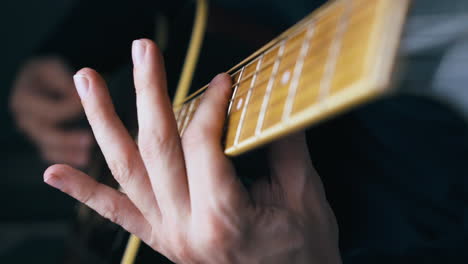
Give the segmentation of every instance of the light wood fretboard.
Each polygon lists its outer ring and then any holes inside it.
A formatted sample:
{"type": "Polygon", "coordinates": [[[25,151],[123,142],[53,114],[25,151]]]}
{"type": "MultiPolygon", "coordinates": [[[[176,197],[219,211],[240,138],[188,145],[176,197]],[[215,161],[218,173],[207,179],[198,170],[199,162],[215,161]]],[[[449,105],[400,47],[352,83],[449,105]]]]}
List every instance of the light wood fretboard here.
{"type": "MultiPolygon", "coordinates": [[[[410,0],[337,0],[330,2],[307,17],[254,54],[229,71],[233,80],[233,93],[227,115],[225,142],[225,153],[230,156],[238,155],[249,150],[272,141],[283,135],[302,129],[324,119],[383,94],[389,88],[400,37],[410,0]]],[[[181,135],[189,123],[200,102],[200,96],[207,87],[203,87],[182,104],[174,108],[181,135]]]]}

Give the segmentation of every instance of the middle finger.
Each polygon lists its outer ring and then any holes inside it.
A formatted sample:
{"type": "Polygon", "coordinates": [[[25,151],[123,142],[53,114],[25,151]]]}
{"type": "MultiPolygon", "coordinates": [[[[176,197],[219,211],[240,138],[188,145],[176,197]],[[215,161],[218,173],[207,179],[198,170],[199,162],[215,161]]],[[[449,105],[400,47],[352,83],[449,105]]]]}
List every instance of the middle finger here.
{"type": "Polygon", "coordinates": [[[167,215],[174,220],[182,212],[188,212],[189,204],[188,186],[184,159],[176,122],[169,97],[167,92],[164,65],[161,53],[153,42],[146,40],[135,40],[131,51],[134,64],[134,78],[137,97],[137,106],[139,129],[139,146],[141,155],[144,161],[158,202],[163,215],[167,215]]]}

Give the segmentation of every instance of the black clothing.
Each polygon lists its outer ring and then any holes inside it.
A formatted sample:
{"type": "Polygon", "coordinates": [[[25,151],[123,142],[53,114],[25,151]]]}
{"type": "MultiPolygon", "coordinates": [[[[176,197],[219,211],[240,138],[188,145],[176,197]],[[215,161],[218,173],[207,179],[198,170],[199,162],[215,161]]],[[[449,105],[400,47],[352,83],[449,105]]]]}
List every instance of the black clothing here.
{"type": "MultiPolygon", "coordinates": [[[[429,98],[402,94],[380,100],[308,129],[308,138],[313,162],[324,182],[327,194],[338,221],[340,229],[340,246],[344,263],[468,263],[468,218],[468,129],[466,121],[448,106],[429,98]]],[[[130,62],[130,44],[133,39],[152,36],[155,9],[162,6],[154,1],[127,2],[83,1],[62,26],[38,52],[38,54],[54,53],[63,56],[75,67],[91,66],[99,71],[113,72],[130,62]]],[[[258,10],[272,10],[261,14],[257,19],[273,21],[268,25],[276,31],[281,31],[292,22],[299,19],[324,1],[252,1],[239,3],[227,0],[219,0],[218,5],[243,11],[247,19],[254,20],[258,10]],[[289,8],[264,8],[270,5],[289,8]]],[[[227,69],[256,49],[245,44],[233,45],[232,40],[209,34],[201,59],[194,87],[199,87],[210,79],[215,72],[227,69]],[[238,47],[230,53],[225,52],[225,46],[238,47]]],[[[124,68],[118,75],[118,80],[110,83],[114,93],[120,93],[116,87],[122,87],[131,93],[131,73],[129,68],[124,68]]],[[[177,78],[179,66],[167,61],[171,88],[177,78]]],[[[163,7],[164,12],[174,12],[178,5],[172,4],[163,7]]],[[[122,104],[121,108],[128,108],[128,104],[117,99],[117,104],[122,104]]]]}

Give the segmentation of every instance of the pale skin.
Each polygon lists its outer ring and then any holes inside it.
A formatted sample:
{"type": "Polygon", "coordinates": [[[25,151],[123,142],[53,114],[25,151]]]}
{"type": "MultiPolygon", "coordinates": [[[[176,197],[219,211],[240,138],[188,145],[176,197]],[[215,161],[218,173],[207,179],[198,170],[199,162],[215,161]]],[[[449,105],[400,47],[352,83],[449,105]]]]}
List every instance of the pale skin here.
{"type": "Polygon", "coordinates": [[[271,182],[261,181],[248,190],[242,185],[230,160],[224,155],[221,141],[225,114],[231,93],[231,80],[228,74],[220,74],[211,82],[193,119],[183,136],[179,138],[175,119],[167,92],[163,59],[156,45],[148,40],[136,40],[132,48],[139,128],[138,143],[134,142],[116,114],[103,79],[92,69],[81,69],[74,78],[85,111],[97,141],[115,178],[120,183],[123,193],[95,181],[87,175],[66,165],[53,165],[44,172],[44,181],[70,195],[137,236],[154,249],[177,263],[341,263],[338,247],[338,230],[334,215],[326,199],[321,181],[311,162],[304,135],[297,134],[276,142],[270,147],[269,158],[272,168],[271,182]]]}

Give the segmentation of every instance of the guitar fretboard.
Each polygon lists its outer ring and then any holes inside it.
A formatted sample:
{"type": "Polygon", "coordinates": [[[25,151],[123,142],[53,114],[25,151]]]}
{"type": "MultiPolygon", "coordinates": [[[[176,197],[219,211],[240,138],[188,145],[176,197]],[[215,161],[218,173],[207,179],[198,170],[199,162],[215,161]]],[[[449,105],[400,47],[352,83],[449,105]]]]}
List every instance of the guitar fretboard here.
{"type": "MultiPolygon", "coordinates": [[[[301,129],[384,93],[389,86],[401,32],[410,0],[338,0],[330,2],[310,15],[241,63],[229,71],[233,81],[233,93],[227,115],[225,142],[225,154],[230,155],[237,155],[284,135],[301,129]]],[[[206,86],[186,100],[184,104],[174,108],[180,134],[184,132],[200,102],[200,97],[206,86]]]]}

